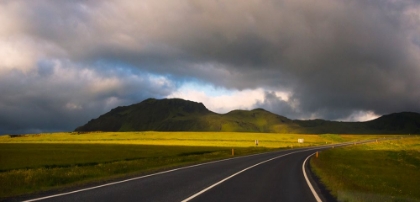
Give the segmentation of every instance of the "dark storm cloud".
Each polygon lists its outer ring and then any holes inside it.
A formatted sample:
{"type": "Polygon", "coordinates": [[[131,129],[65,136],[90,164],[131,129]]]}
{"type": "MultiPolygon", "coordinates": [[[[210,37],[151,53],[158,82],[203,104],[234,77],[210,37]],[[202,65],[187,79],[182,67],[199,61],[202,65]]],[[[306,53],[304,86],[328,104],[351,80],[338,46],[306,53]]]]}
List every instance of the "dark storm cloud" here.
{"type": "MultiPolygon", "coordinates": [[[[223,2],[176,0],[167,2],[153,1],[82,1],[4,1],[0,3],[1,15],[0,42],[14,48],[16,40],[23,46],[28,45],[28,49],[17,51],[24,55],[22,60],[9,60],[0,64],[0,68],[16,76],[2,76],[0,88],[4,97],[0,98],[1,122],[3,128],[9,128],[19,123],[16,129],[25,125],[36,128],[34,118],[19,122],[7,107],[14,108],[22,114],[39,114],[46,120],[54,114],[62,114],[62,119],[52,121],[46,128],[66,128],[81,123],[76,121],[71,124],[62,123],[79,116],[92,118],[91,114],[102,112],[106,101],[112,97],[124,104],[148,97],[165,97],[182,81],[197,80],[230,90],[263,89],[267,91],[263,100],[254,104],[275,112],[297,118],[344,119],[366,110],[380,115],[400,111],[420,111],[420,90],[420,53],[419,48],[420,34],[420,4],[416,1],[379,1],[335,0],[318,1],[296,0],[292,1],[272,0],[243,1],[237,0],[223,2]],[[107,91],[83,92],[84,85],[93,85],[96,81],[84,76],[80,84],[70,84],[57,79],[57,73],[49,60],[57,60],[69,64],[74,71],[90,70],[91,77],[109,81],[113,79],[123,83],[117,87],[101,86],[107,91]],[[68,112],[59,107],[74,102],[75,108],[93,103],[89,112],[68,112]],[[275,91],[288,92],[289,98],[285,100],[276,96],[275,91]],[[23,96],[25,103],[10,101],[10,96],[23,96]],[[27,109],[32,103],[40,103],[36,109],[27,109]],[[71,95],[62,95],[65,88],[70,88],[71,95]],[[53,87],[47,92],[58,96],[47,95],[43,90],[53,87]],[[37,84],[28,88],[27,83],[37,84]]],[[[81,74],[74,73],[72,79],[80,79],[81,74]]]]}
{"type": "Polygon", "coordinates": [[[82,66],[75,66],[57,61],[43,61],[34,69],[30,72],[23,73],[19,71],[13,71],[1,76],[0,83],[0,95],[2,95],[0,101],[0,134],[31,133],[59,131],[71,131],[93,118],[108,111],[116,106],[129,105],[150,97],[156,97],[161,98],[173,91],[173,84],[159,77],[152,75],[144,75],[142,77],[117,70],[107,70],[97,73],[82,66]]]}
{"type": "Polygon", "coordinates": [[[306,117],[298,117],[300,116],[299,109],[296,108],[296,104],[295,101],[291,100],[287,100],[287,101],[282,98],[278,96],[273,92],[270,92],[266,91],[264,96],[264,100],[262,101],[257,102],[254,106],[254,108],[262,108],[274,113],[294,119],[299,118],[308,118],[306,117]]]}

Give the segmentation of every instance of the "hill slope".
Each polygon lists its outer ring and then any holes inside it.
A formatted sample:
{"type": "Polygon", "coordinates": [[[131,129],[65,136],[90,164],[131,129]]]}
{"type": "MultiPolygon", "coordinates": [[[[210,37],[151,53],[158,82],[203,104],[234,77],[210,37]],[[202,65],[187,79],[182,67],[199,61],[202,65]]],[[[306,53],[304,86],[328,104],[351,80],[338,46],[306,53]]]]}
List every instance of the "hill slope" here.
{"type": "Polygon", "coordinates": [[[203,104],[179,99],[147,99],[142,102],[128,106],[118,107],[78,128],[74,131],[222,131],[294,133],[320,134],[327,133],[354,134],[420,134],[420,113],[405,112],[386,115],[374,120],[366,122],[341,122],[321,120],[291,120],[285,117],[269,112],[263,109],[245,110],[235,110],[225,114],[217,114],[207,109],[203,104]]]}

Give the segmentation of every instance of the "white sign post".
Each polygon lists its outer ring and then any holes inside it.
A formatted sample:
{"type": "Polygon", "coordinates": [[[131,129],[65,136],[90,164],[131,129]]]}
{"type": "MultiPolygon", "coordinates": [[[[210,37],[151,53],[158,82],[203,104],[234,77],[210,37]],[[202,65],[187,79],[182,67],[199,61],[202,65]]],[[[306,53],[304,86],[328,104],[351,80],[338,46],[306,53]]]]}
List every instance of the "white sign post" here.
{"type": "Polygon", "coordinates": [[[304,139],[298,139],[298,143],[304,143],[304,139]]]}

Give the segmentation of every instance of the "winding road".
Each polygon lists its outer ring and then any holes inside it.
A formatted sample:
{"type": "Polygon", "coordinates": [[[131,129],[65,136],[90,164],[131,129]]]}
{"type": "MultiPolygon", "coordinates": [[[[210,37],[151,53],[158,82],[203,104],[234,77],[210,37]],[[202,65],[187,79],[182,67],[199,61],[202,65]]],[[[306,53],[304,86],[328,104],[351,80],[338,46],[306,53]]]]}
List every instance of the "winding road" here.
{"type": "Polygon", "coordinates": [[[153,174],[92,187],[28,199],[23,200],[30,201],[149,201],[303,201],[307,202],[314,201],[326,201],[315,187],[312,191],[308,182],[303,171],[308,169],[303,166],[306,158],[317,151],[332,147],[331,146],[284,150],[248,156],[239,157],[184,167],[153,174]]]}

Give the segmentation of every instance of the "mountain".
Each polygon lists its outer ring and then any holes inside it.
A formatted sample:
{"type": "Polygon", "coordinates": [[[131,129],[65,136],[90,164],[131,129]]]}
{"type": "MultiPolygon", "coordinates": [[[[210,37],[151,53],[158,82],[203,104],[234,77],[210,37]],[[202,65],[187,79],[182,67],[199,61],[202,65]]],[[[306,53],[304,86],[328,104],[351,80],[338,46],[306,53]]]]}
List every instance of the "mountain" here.
{"type": "Polygon", "coordinates": [[[160,100],[151,98],[129,106],[118,107],[105,114],[102,115],[75,129],[75,131],[83,132],[90,131],[221,131],[254,132],[291,133],[322,134],[327,133],[350,134],[420,134],[420,113],[405,112],[386,115],[374,120],[363,122],[344,122],[321,120],[292,120],[285,117],[270,112],[263,109],[245,110],[234,110],[225,114],[218,114],[209,110],[201,103],[179,99],[162,99],[160,100]]]}
{"type": "Polygon", "coordinates": [[[147,130],[166,131],[193,131],[209,127],[202,124],[201,117],[211,116],[216,114],[207,109],[203,104],[179,99],[166,99],[162,100],[148,99],[140,103],[128,106],[118,107],[103,115],[90,121],[86,124],[76,129],[76,131],[143,131],[147,130]]]}

